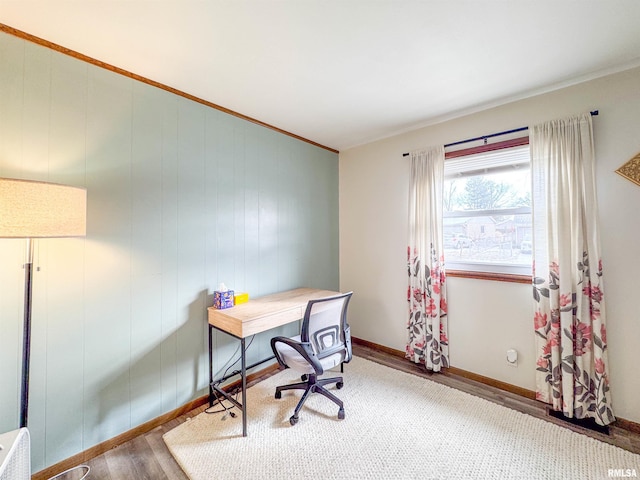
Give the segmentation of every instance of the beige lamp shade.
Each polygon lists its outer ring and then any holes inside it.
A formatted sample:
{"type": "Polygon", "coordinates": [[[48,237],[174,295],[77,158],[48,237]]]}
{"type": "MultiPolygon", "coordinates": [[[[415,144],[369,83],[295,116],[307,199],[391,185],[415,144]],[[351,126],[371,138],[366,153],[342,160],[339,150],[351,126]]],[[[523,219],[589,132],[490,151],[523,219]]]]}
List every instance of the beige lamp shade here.
{"type": "Polygon", "coordinates": [[[50,183],[4,178],[0,178],[0,238],[30,238],[86,236],[86,189],[50,183]]]}

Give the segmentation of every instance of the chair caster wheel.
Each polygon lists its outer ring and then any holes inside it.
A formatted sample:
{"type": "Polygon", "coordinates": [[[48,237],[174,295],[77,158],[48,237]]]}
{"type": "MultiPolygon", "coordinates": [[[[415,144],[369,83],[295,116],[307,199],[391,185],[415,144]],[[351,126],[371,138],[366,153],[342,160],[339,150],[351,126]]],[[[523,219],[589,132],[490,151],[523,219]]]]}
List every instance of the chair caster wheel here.
{"type": "Polygon", "coordinates": [[[291,425],[293,426],[297,424],[298,420],[299,420],[298,417],[294,415],[295,416],[291,416],[289,420],[291,425]]]}
{"type": "Polygon", "coordinates": [[[343,408],[340,408],[338,414],[338,419],[343,420],[345,417],[345,412],[343,408]]]}
{"type": "Polygon", "coordinates": [[[343,388],[344,384],[343,382],[337,382],[336,384],[336,388],[339,389],[343,388]]]}
{"type": "Polygon", "coordinates": [[[305,381],[304,382],[308,381],[308,376],[307,374],[303,374],[301,377],[301,381],[305,381]]]}
{"type": "Polygon", "coordinates": [[[275,399],[281,399],[282,394],[280,390],[279,392],[278,389],[275,393],[275,399]]]}

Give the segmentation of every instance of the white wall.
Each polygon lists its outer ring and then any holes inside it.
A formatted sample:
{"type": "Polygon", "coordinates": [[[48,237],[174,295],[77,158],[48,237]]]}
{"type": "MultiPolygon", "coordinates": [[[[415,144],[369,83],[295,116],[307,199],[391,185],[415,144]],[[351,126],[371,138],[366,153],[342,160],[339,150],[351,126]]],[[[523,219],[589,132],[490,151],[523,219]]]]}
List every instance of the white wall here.
{"type": "MultiPolygon", "coordinates": [[[[407,313],[406,292],[407,205],[409,176],[408,161],[401,153],[416,149],[524,126],[597,108],[601,112],[594,120],[597,161],[597,180],[607,307],[610,372],[614,411],[620,417],[640,423],[640,377],[637,373],[637,345],[640,338],[640,317],[635,272],[640,271],[640,256],[637,249],[640,227],[637,207],[640,203],[640,187],[616,174],[615,170],[640,151],[640,69],[634,69],[477,113],[344,151],[340,155],[340,277],[342,290],[355,290],[349,313],[353,335],[394,349],[405,350],[407,313]]],[[[528,389],[534,390],[535,353],[530,285],[450,277],[448,281],[451,365],[528,389]],[[521,353],[517,368],[508,366],[504,357],[508,348],[515,348],[521,353]]]]}

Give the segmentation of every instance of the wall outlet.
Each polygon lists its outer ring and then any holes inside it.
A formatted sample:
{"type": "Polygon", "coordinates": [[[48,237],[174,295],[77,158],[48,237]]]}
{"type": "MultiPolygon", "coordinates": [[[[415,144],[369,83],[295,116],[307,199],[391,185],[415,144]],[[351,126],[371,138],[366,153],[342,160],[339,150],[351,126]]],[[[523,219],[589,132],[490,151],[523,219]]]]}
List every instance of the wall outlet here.
{"type": "Polygon", "coordinates": [[[517,367],[518,353],[515,349],[508,349],[506,353],[506,358],[508,365],[515,367],[517,367]]]}

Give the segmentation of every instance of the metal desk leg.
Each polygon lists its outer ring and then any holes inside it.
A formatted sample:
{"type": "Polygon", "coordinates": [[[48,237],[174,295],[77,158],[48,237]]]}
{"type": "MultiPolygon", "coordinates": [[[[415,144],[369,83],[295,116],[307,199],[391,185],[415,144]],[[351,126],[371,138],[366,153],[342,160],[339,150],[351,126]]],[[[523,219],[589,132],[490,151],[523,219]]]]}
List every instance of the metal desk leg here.
{"type": "Polygon", "coordinates": [[[246,361],[245,342],[245,338],[241,338],[241,366],[242,388],[242,408],[243,430],[243,437],[247,437],[247,418],[246,395],[246,361]]]}
{"type": "Polygon", "coordinates": [[[208,346],[209,352],[208,350],[209,358],[209,407],[212,407],[213,403],[213,396],[214,392],[213,387],[213,339],[212,326],[208,324],[208,346]]]}
{"type": "Polygon", "coordinates": [[[256,367],[264,363],[276,359],[273,355],[247,366],[246,361],[246,339],[230,335],[241,341],[240,349],[241,355],[241,367],[240,371],[236,370],[228,375],[218,379],[214,383],[213,376],[213,329],[218,327],[210,326],[209,335],[210,382],[209,389],[210,395],[209,402],[211,407],[214,400],[218,400],[223,397],[230,402],[242,412],[243,436],[247,437],[247,394],[247,371],[256,367]],[[224,382],[229,379],[238,375],[241,374],[241,385],[242,395],[241,402],[237,402],[237,386],[230,393],[220,386],[224,382]]]}

